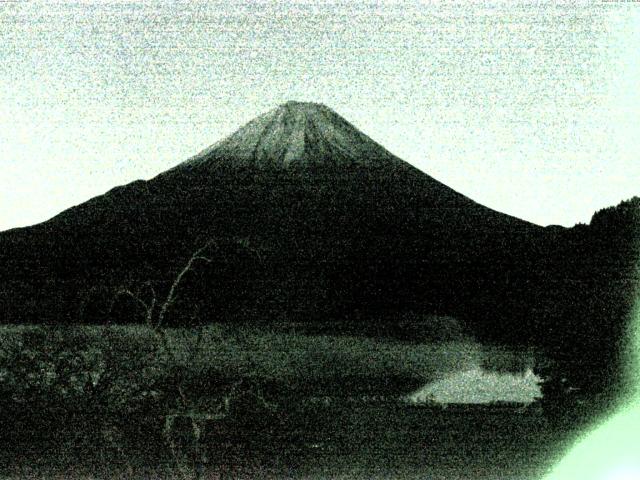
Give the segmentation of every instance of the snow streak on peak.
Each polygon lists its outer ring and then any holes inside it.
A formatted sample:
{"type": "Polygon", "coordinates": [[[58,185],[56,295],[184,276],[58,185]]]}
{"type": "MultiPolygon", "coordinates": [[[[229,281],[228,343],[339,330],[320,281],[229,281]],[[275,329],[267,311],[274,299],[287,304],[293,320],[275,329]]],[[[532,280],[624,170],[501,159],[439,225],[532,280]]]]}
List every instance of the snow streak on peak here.
{"type": "Polygon", "coordinates": [[[381,166],[403,162],[361,132],[339,115],[324,105],[316,103],[289,101],[259,116],[245,125],[228,137],[216,143],[186,162],[187,165],[195,166],[221,162],[228,162],[240,166],[294,168],[313,166],[381,166]]]}

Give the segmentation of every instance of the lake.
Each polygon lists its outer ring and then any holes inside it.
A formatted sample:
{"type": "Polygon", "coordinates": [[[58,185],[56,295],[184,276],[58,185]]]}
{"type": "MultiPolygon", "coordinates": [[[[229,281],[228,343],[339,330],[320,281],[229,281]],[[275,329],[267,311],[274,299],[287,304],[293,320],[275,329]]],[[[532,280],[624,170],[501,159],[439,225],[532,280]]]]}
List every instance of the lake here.
{"type": "MultiPolygon", "coordinates": [[[[409,406],[395,402],[365,403],[333,403],[316,405],[292,406],[286,415],[276,420],[239,423],[213,422],[207,425],[202,435],[203,469],[202,478],[252,478],[295,479],[316,478],[375,479],[379,478],[499,480],[539,478],[558,458],[575,435],[570,411],[553,413],[553,420],[542,408],[532,407],[520,410],[479,407],[446,409],[409,406]]],[[[162,438],[160,422],[148,419],[116,449],[97,435],[86,435],[92,419],[77,419],[73,432],[62,432],[24,444],[14,443],[3,452],[3,478],[124,478],[131,473],[134,478],[181,478],[172,455],[162,438]]],[[[175,439],[179,450],[189,452],[189,442],[179,438],[181,427],[186,432],[190,426],[182,425],[176,429],[175,439]]]]}

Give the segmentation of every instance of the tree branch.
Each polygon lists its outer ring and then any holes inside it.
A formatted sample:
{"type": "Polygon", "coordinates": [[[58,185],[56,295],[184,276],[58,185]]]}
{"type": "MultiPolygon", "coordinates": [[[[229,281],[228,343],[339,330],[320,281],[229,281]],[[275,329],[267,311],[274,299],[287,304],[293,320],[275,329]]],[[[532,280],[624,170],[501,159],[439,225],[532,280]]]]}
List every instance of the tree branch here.
{"type": "Polygon", "coordinates": [[[172,284],[166,299],[161,306],[157,324],[155,326],[156,330],[162,326],[166,314],[169,308],[175,301],[177,290],[185,275],[192,269],[195,262],[198,261],[203,261],[209,263],[213,262],[210,258],[203,256],[203,252],[211,246],[215,244],[215,241],[211,240],[193,254],[183,269],[179,273],[172,284]]]}

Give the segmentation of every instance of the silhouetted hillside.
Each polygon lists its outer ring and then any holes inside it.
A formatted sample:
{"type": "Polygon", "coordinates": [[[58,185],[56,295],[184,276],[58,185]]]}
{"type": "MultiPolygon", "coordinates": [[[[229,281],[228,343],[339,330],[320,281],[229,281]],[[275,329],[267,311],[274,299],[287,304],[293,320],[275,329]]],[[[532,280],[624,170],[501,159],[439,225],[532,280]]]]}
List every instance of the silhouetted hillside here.
{"type": "Polygon", "coordinates": [[[635,197],[616,206],[604,209],[594,214],[589,225],[578,225],[560,235],[548,258],[551,265],[547,289],[549,293],[545,311],[551,324],[541,329],[540,340],[556,350],[559,357],[577,358],[584,374],[592,371],[604,382],[603,386],[614,385],[620,374],[620,354],[628,339],[627,330],[637,288],[640,283],[640,199],[635,197]]]}

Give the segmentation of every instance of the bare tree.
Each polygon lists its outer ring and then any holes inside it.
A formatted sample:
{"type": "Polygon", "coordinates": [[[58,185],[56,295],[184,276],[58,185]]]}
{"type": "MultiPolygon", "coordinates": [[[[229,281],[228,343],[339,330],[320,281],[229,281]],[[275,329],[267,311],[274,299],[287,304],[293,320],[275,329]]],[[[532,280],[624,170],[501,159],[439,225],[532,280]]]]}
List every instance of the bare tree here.
{"type": "MultiPolygon", "coordinates": [[[[178,397],[178,405],[177,409],[164,415],[164,425],[163,434],[178,468],[180,475],[185,479],[202,478],[207,455],[202,446],[203,432],[213,423],[223,420],[229,416],[232,404],[239,398],[254,397],[257,402],[269,410],[274,410],[275,406],[269,403],[258,389],[242,388],[243,380],[236,380],[222,396],[214,408],[200,406],[191,401],[185,391],[185,380],[179,372],[179,377],[174,379],[178,397]],[[176,441],[176,424],[179,419],[185,419],[190,426],[191,447],[188,456],[176,441]]],[[[179,291],[189,273],[194,271],[200,263],[210,264],[213,260],[208,253],[212,247],[219,248],[215,240],[209,240],[201,247],[195,251],[176,275],[163,301],[159,300],[158,293],[152,282],[148,281],[137,287],[122,286],[117,289],[114,299],[120,296],[128,296],[144,313],[145,322],[159,339],[169,364],[178,365],[178,356],[166,327],[167,318],[179,295],[179,291]]],[[[202,341],[203,329],[198,327],[194,348],[190,350],[186,365],[194,362],[202,341]]],[[[260,261],[259,252],[249,246],[248,240],[236,240],[236,243],[257,255],[260,261]]]]}
{"type": "Polygon", "coordinates": [[[210,258],[204,255],[207,249],[208,249],[212,246],[218,246],[214,240],[209,240],[206,244],[194,253],[190,258],[182,270],[179,272],[171,286],[168,294],[160,309],[157,322],[152,328],[157,329],[163,325],[165,317],[169,308],[174,304],[177,294],[178,289],[186,274],[193,269],[195,264],[199,262],[211,263],[213,261],[210,258]]]}
{"type": "Polygon", "coordinates": [[[171,285],[168,293],[164,301],[159,304],[157,294],[152,282],[147,280],[142,286],[150,290],[150,298],[145,300],[140,288],[135,290],[127,287],[120,287],[116,292],[116,297],[123,295],[130,297],[145,313],[145,320],[148,326],[157,331],[164,325],[165,319],[168,311],[174,304],[177,297],[178,291],[186,275],[193,270],[198,262],[211,263],[213,260],[204,254],[212,246],[218,246],[214,240],[209,240],[206,244],[193,253],[183,268],[179,271],[171,285]],[[153,319],[156,315],[157,310],[157,319],[153,319]]]}
{"type": "Polygon", "coordinates": [[[126,296],[132,299],[138,306],[142,308],[145,314],[145,321],[148,326],[153,326],[153,316],[156,309],[157,301],[157,297],[155,289],[149,280],[142,285],[149,289],[151,294],[150,299],[145,301],[140,288],[139,288],[134,291],[130,288],[122,286],[116,291],[115,297],[116,299],[121,296],[126,296]]]}

